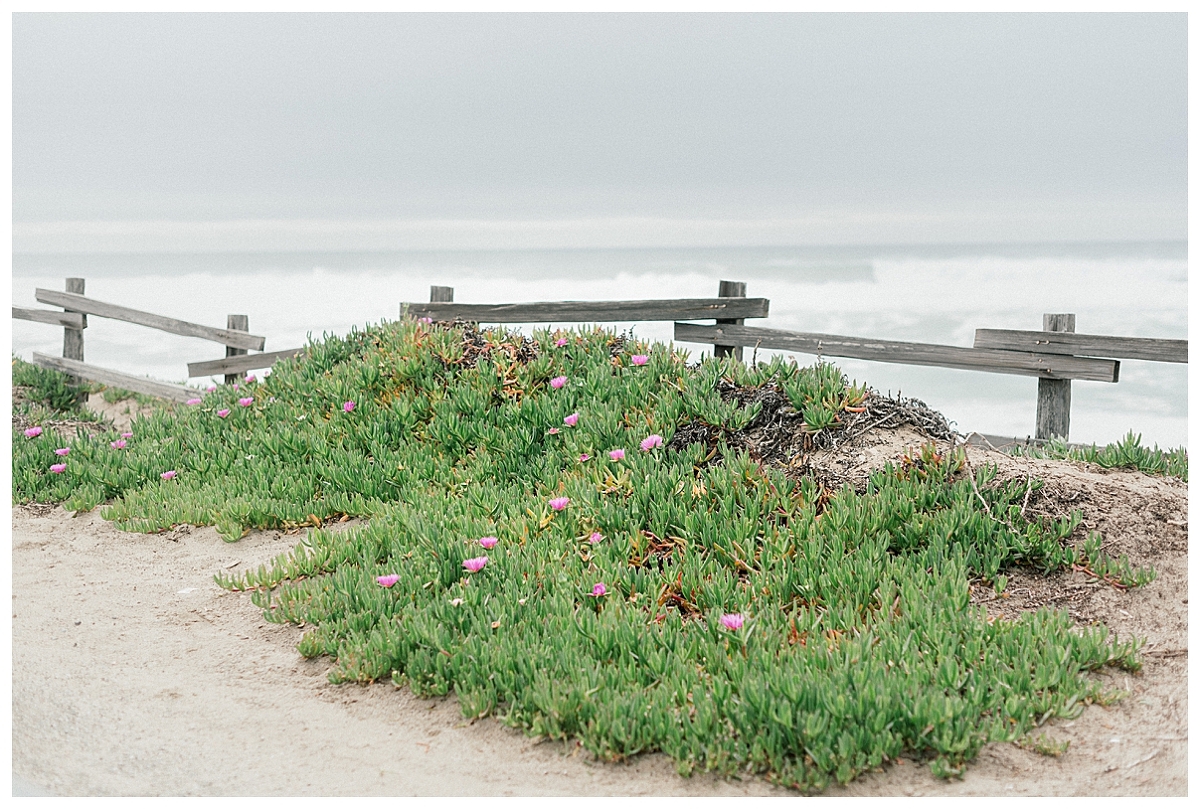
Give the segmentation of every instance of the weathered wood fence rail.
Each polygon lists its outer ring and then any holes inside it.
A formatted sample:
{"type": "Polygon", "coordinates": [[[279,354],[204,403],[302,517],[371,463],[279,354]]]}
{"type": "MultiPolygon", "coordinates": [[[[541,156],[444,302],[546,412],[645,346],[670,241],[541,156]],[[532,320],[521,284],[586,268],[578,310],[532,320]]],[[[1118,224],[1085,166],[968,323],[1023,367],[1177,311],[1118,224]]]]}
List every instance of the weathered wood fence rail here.
{"type": "Polygon", "coordinates": [[[197,389],[124,373],[85,363],[83,334],[88,324],[88,315],[123,321],[178,335],[208,340],[226,346],[226,358],[188,364],[188,377],[194,377],[225,373],[225,383],[234,383],[249,370],[269,367],[278,359],[298,355],[303,349],[294,349],[269,353],[247,354],[248,350],[263,351],[266,337],[249,333],[248,316],[231,314],[227,319],[227,327],[222,329],[171,318],[85,297],[85,279],[67,278],[65,292],[36,288],[34,297],[38,302],[61,307],[64,311],[13,307],[13,318],[64,327],[63,356],[59,358],[35,352],[33,358],[34,364],[64,372],[79,380],[88,380],[170,400],[187,401],[201,394],[197,389]]]}
{"type": "Polygon", "coordinates": [[[443,320],[455,319],[491,323],[599,322],[673,320],[675,341],[714,345],[714,355],[742,357],[743,347],[789,351],[814,355],[1038,377],[1039,385],[1035,439],[1069,438],[1071,381],[1078,380],[1117,383],[1122,359],[1187,363],[1187,340],[1179,340],[1076,334],[1074,314],[1045,314],[1042,331],[977,329],[973,348],[781,330],[743,325],[745,318],[767,317],[770,301],[762,298],[746,298],[746,284],[721,280],[718,298],[673,300],[521,303],[517,304],[454,304],[452,287],[431,287],[431,303],[403,303],[400,313],[443,320]],[[714,318],[714,325],[679,322],[714,318]]]}

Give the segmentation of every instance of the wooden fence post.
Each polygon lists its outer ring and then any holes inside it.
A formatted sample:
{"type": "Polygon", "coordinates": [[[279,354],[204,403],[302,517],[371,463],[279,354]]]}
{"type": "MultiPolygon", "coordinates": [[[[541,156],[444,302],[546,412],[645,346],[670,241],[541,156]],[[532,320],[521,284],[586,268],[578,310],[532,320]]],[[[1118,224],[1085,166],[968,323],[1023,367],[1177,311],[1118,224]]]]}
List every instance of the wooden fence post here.
{"type": "MultiPolygon", "coordinates": [[[[1071,379],[1053,379],[1039,378],[1035,437],[1039,439],[1049,439],[1055,437],[1068,441],[1069,433],[1071,398],[1071,379]]],[[[1043,331],[1062,332],[1075,332],[1075,314],[1043,314],[1043,331]]]]}
{"type": "Polygon", "coordinates": [[[454,287],[430,286],[430,302],[454,302],[454,287]]]}
{"type": "MultiPolygon", "coordinates": [[[[746,298],[746,283],[722,280],[719,283],[718,297],[733,297],[746,298]]],[[[732,354],[739,362],[743,359],[743,347],[736,347],[716,345],[714,349],[714,357],[724,357],[732,354]]],[[[716,319],[716,325],[744,325],[744,319],[716,319]]]]}
{"type": "MultiPolygon", "coordinates": [[[[83,331],[64,326],[63,358],[79,361],[84,361],[84,350],[83,331]]],[[[65,292],[83,295],[85,291],[85,278],[67,278],[65,284],[65,292]]],[[[86,326],[86,315],[83,315],[85,324],[86,326]]]]}
{"type": "MultiPolygon", "coordinates": [[[[82,362],[84,358],[84,331],[64,326],[63,351],[63,358],[82,362]]],[[[65,292],[81,295],[85,294],[85,278],[65,278],[65,292]]],[[[81,378],[70,375],[69,382],[75,385],[82,385],[86,381],[81,378]]],[[[86,402],[87,393],[82,393],[79,398],[81,403],[86,402]]],[[[86,315],[83,314],[83,325],[87,325],[86,315]]]]}
{"type": "MultiPolygon", "coordinates": [[[[227,317],[227,329],[248,332],[249,330],[248,315],[241,315],[229,314],[227,317]]],[[[225,384],[234,384],[245,377],[245,372],[240,373],[225,374],[224,380],[225,384]]],[[[248,354],[247,350],[226,346],[226,357],[238,356],[248,354]]]]}

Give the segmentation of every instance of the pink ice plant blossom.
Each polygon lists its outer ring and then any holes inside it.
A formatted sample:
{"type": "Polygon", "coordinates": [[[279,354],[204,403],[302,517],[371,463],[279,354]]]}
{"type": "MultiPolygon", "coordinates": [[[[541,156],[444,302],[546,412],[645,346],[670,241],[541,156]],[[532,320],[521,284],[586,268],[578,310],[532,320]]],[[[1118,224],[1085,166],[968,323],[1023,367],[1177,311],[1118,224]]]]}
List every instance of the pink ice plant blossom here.
{"type": "Polygon", "coordinates": [[[625,449],[613,449],[608,454],[611,460],[616,461],[623,460],[625,457],[625,449]]]}
{"type": "Polygon", "coordinates": [[[587,540],[592,544],[597,544],[603,540],[603,535],[599,532],[593,532],[587,540]]]}
{"type": "Polygon", "coordinates": [[[236,391],[239,389],[239,385],[235,383],[232,385],[232,389],[236,391]]]}
{"type": "Polygon", "coordinates": [[[256,381],[256,376],[252,374],[246,376],[245,381],[248,383],[252,383],[256,381]]]}
{"type": "Polygon", "coordinates": [[[386,588],[390,588],[399,580],[400,576],[397,574],[387,574],[389,575],[380,576],[376,578],[377,583],[386,588]]]}
{"type": "Polygon", "coordinates": [[[556,435],[560,433],[559,428],[556,427],[548,429],[548,433],[550,435],[556,435]]]}
{"type": "Polygon", "coordinates": [[[24,431],[24,435],[28,438],[34,438],[42,434],[44,428],[38,426],[28,428],[24,431]]]}
{"type": "Polygon", "coordinates": [[[642,451],[649,451],[654,448],[662,446],[663,441],[661,436],[656,434],[652,434],[641,442],[640,446],[642,451]]]}
{"type": "Polygon", "coordinates": [[[735,613],[733,614],[725,614],[720,617],[721,624],[727,629],[731,631],[736,631],[742,628],[744,621],[744,616],[740,614],[735,613]]]}
{"type": "Polygon", "coordinates": [[[198,398],[192,398],[188,400],[187,399],[186,404],[189,405],[196,405],[202,403],[202,399],[198,398]]]}
{"type": "Polygon", "coordinates": [[[121,432],[121,437],[126,439],[134,437],[132,432],[123,432],[122,434],[121,432]]]}
{"type": "Polygon", "coordinates": [[[648,360],[648,355],[636,354],[631,356],[631,364],[635,366],[643,366],[647,364],[648,360]]]}
{"type": "Polygon", "coordinates": [[[50,466],[50,471],[56,474],[60,474],[64,472],[66,468],[66,463],[61,463],[59,464],[55,464],[50,466]]]}
{"type": "Polygon", "coordinates": [[[238,399],[238,404],[243,407],[249,407],[254,402],[253,397],[246,397],[238,399]]]}
{"type": "Polygon", "coordinates": [[[584,453],[579,456],[579,460],[581,463],[590,460],[591,456],[586,453],[584,453]]]}
{"type": "Polygon", "coordinates": [[[561,497],[559,498],[552,499],[548,502],[551,508],[556,511],[561,511],[565,509],[569,503],[569,497],[561,497]]]}
{"type": "Polygon", "coordinates": [[[572,427],[576,426],[580,415],[576,412],[564,417],[563,422],[566,426],[572,427]]]}
{"type": "Polygon", "coordinates": [[[55,454],[59,456],[67,456],[70,452],[70,447],[60,448],[54,450],[55,454]]]}
{"type": "Polygon", "coordinates": [[[357,404],[353,401],[347,401],[343,404],[342,408],[345,413],[351,413],[355,408],[357,404]]]}
{"type": "Polygon", "coordinates": [[[450,601],[451,605],[456,606],[454,607],[460,606],[463,602],[463,598],[455,598],[450,601]]]}
{"type": "Polygon", "coordinates": [[[487,536],[479,539],[479,544],[486,549],[492,549],[499,541],[497,537],[487,536]]]}
{"type": "Polygon", "coordinates": [[[560,348],[566,346],[568,342],[566,338],[560,338],[555,341],[555,346],[560,348]]]}
{"type": "Polygon", "coordinates": [[[552,388],[556,389],[560,389],[564,387],[567,381],[567,376],[558,376],[550,380],[550,384],[552,388]]]}
{"type": "Polygon", "coordinates": [[[161,474],[160,477],[165,480],[170,480],[177,476],[177,472],[174,470],[170,470],[161,474]]]}
{"type": "Polygon", "coordinates": [[[606,595],[607,591],[606,585],[602,582],[598,582],[593,587],[591,595],[598,598],[606,595]]]}
{"type": "Polygon", "coordinates": [[[489,560],[487,555],[464,560],[463,567],[468,571],[473,573],[478,572],[484,568],[488,563],[489,560]]]}
{"type": "Polygon", "coordinates": [[[421,317],[417,320],[424,324],[432,324],[433,320],[432,317],[421,317]]]}
{"type": "Polygon", "coordinates": [[[127,445],[125,440],[118,440],[116,441],[110,442],[110,447],[117,449],[124,449],[127,445]]]}
{"type": "Polygon", "coordinates": [[[216,385],[211,385],[206,388],[207,393],[208,392],[215,392],[217,388],[216,389],[216,385]]]}
{"type": "Polygon", "coordinates": [[[228,409],[222,409],[217,411],[218,417],[224,419],[232,412],[228,409]]]}

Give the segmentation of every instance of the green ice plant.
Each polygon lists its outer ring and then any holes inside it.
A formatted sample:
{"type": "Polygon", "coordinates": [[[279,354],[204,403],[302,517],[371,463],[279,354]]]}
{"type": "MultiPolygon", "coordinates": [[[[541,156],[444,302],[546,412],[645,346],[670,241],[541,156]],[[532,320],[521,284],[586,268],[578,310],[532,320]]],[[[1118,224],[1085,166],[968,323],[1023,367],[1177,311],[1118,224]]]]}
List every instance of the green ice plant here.
{"type": "Polygon", "coordinates": [[[306,626],[299,651],[309,657],[329,655],[333,682],[395,681],[422,695],[454,694],[467,717],[494,716],[533,735],[578,740],[601,759],[616,760],[657,749],[672,757],[680,772],[753,773],[810,792],[907,755],[925,757],[938,775],[955,776],[988,740],[1018,740],[1053,716],[1076,716],[1087,703],[1115,698],[1087,673],[1108,664],[1137,669],[1137,642],[1115,640],[1103,626],[1076,628],[1065,613],[1047,610],[995,622],[968,601],[971,580],[998,581],[1014,565],[1050,571],[1078,564],[1103,565],[1099,547],[1076,551],[1067,542],[1080,517],[1025,519],[1023,482],[998,485],[991,466],[968,472],[961,456],[924,447],[871,476],[862,494],[766,467],[724,445],[715,461],[699,443],[670,449],[676,427],[694,418],[733,432],[746,426],[756,411],[722,399],[720,386],[782,388],[810,427],[859,403],[864,394],[828,364],[805,368],[780,360],[745,366],[727,359],[689,365],[684,353],[597,330],[519,334],[403,320],[311,342],[303,358],[280,361],[267,379],[212,392],[199,404],[137,417],[128,435],[76,439],[59,474],[51,441],[14,434],[14,500],[104,505],[102,515],[132,530],[157,531],[182,523],[213,525],[231,542],[253,528],[315,526],[296,547],[260,568],[215,577],[223,587],[248,591],[269,620],[306,626]],[[362,526],[334,532],[324,524],[345,515],[369,518],[362,526]]]}
{"type": "Polygon", "coordinates": [[[1125,468],[1136,469],[1148,474],[1168,475],[1188,481],[1188,457],[1186,448],[1181,447],[1169,450],[1160,450],[1156,444],[1152,449],[1141,445],[1141,435],[1130,431],[1121,441],[1103,446],[1072,446],[1060,439],[1053,439],[1043,446],[1026,448],[1018,447],[1013,449],[1013,454],[1041,458],[1076,460],[1095,464],[1107,468],[1125,468]]]}

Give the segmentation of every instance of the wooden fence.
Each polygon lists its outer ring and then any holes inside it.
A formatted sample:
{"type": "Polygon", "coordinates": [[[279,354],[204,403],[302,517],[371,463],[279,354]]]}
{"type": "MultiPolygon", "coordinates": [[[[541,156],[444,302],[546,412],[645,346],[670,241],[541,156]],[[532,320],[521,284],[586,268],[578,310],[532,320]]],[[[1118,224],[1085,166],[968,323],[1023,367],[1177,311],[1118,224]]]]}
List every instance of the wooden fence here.
{"type": "MultiPolygon", "coordinates": [[[[745,297],[746,284],[721,280],[717,299],[524,303],[516,304],[454,304],[452,287],[432,287],[430,303],[402,303],[401,313],[443,320],[460,319],[492,323],[598,322],[672,320],[675,341],[712,344],[715,356],[742,356],[743,347],[773,349],[814,355],[1038,377],[1039,385],[1034,441],[1069,437],[1071,381],[1080,380],[1117,383],[1121,359],[1187,363],[1187,341],[1075,334],[1075,314],[1045,314],[1041,331],[977,329],[973,348],[885,340],[744,326],[744,319],[768,316],[769,300],[745,297]],[[714,325],[679,322],[715,318],[714,325]]],[[[989,437],[1009,445],[1021,439],[989,437]]]]}
{"type": "Polygon", "coordinates": [[[248,316],[230,314],[224,329],[179,320],[85,297],[85,279],[67,278],[64,292],[41,289],[34,290],[37,302],[62,307],[63,311],[13,307],[13,318],[64,327],[63,353],[61,358],[34,352],[34,364],[68,373],[77,380],[88,380],[170,400],[185,401],[201,394],[196,389],[102,368],[84,362],[84,331],[87,327],[89,315],[119,320],[174,334],[212,341],[226,346],[226,358],[188,364],[188,377],[224,374],[226,383],[234,383],[249,370],[269,367],[278,359],[299,354],[301,349],[249,355],[248,350],[261,351],[265,345],[265,337],[249,333],[248,316]]]}
{"type": "MultiPolygon", "coordinates": [[[[833,357],[1031,376],[1039,378],[1035,440],[1069,436],[1072,380],[1117,383],[1122,359],[1188,363],[1187,340],[1121,337],[1075,333],[1075,314],[1045,314],[1041,331],[977,329],[973,348],[895,341],[745,326],[745,319],[768,317],[770,300],[746,297],[746,283],[721,281],[716,298],[621,301],[575,301],[493,304],[455,304],[453,287],[432,286],[429,303],[401,303],[401,316],[492,323],[609,322],[674,321],[674,340],[714,345],[714,355],[741,358],[745,346],[833,357]],[[684,321],[713,320],[711,326],[684,321]]],[[[65,292],[36,289],[36,301],[61,307],[63,311],[13,308],[13,317],[64,328],[63,358],[34,353],[34,363],[77,377],[182,402],[196,395],[197,390],[84,364],[83,337],[88,315],[117,319],[171,333],[214,341],[227,347],[225,358],[188,363],[188,377],[224,374],[226,383],[233,383],[249,370],[268,367],[277,360],[302,354],[302,348],[264,353],[265,337],[250,334],[247,315],[229,315],[224,330],[174,319],[84,297],[84,279],[68,278],[65,292]]]]}

